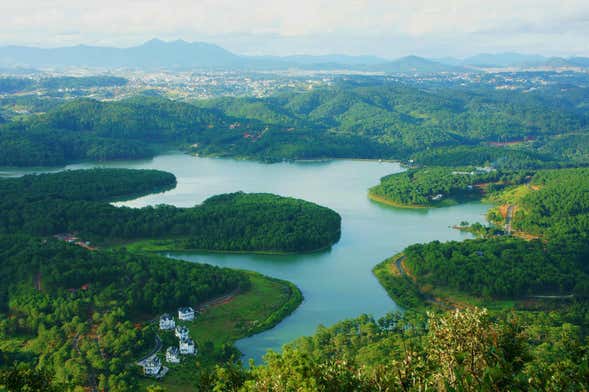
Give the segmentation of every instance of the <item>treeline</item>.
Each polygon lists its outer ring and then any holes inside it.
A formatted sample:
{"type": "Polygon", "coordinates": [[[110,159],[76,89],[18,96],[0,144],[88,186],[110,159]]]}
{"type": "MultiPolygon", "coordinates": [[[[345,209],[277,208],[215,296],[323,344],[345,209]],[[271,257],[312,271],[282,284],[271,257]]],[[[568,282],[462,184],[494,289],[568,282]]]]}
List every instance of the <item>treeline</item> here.
{"type": "Polygon", "coordinates": [[[378,320],[365,315],[353,320],[346,320],[328,328],[320,326],[315,335],[299,339],[285,347],[281,353],[270,353],[265,356],[266,363],[246,370],[234,365],[220,366],[213,372],[202,373],[199,380],[199,390],[248,391],[317,391],[321,392],[416,391],[432,390],[445,391],[498,391],[507,390],[530,391],[575,391],[588,389],[589,349],[579,329],[567,323],[559,315],[525,314],[490,316],[487,311],[475,308],[438,314],[389,314],[378,320]]]}
{"type": "Polygon", "coordinates": [[[403,250],[406,257],[405,264],[421,285],[429,285],[440,288],[447,288],[471,295],[491,299],[517,299],[534,295],[574,295],[580,298],[587,298],[589,294],[589,275],[585,261],[589,253],[577,252],[561,243],[553,242],[546,244],[541,241],[526,241],[514,238],[491,238],[442,243],[438,241],[425,244],[414,244],[403,250]]]}
{"type": "Polygon", "coordinates": [[[466,166],[470,165],[489,166],[501,170],[539,169],[547,167],[557,167],[563,163],[555,161],[552,154],[541,154],[531,149],[525,148],[496,147],[480,145],[463,145],[465,146],[443,147],[421,151],[412,155],[411,159],[417,164],[431,166],[466,166]]]}
{"type": "Polygon", "coordinates": [[[176,187],[176,178],[172,173],[156,170],[112,169],[89,169],[87,170],[68,170],[56,173],[46,174],[28,175],[18,178],[0,180],[0,194],[7,198],[12,199],[20,197],[30,202],[42,199],[52,199],[96,201],[110,201],[122,198],[136,197],[162,190],[168,190],[176,187]]]}
{"type": "Polygon", "coordinates": [[[88,99],[75,100],[64,104],[44,114],[10,122],[0,127],[0,165],[17,166],[42,165],[59,165],[78,160],[104,160],[130,158],[140,158],[153,156],[155,147],[166,143],[176,146],[201,142],[209,143],[218,139],[224,140],[223,130],[228,131],[232,120],[215,111],[199,109],[191,105],[158,98],[139,97],[119,102],[100,102],[88,99]]]}
{"type": "Polygon", "coordinates": [[[154,343],[154,333],[149,327],[141,328],[131,323],[138,318],[151,318],[163,312],[172,312],[180,306],[195,305],[238,288],[247,289],[250,283],[246,274],[234,270],[167,259],[157,256],[138,256],[122,251],[91,251],[58,241],[11,235],[0,237],[0,336],[5,342],[27,338],[26,346],[4,346],[0,353],[0,367],[10,366],[15,360],[21,362],[29,369],[39,369],[54,375],[53,384],[67,390],[85,387],[117,391],[137,390],[135,371],[130,365],[137,357],[151,348],[154,343]]]}
{"type": "Polygon", "coordinates": [[[437,164],[456,163],[471,165],[489,161],[507,169],[534,168],[555,165],[562,159],[577,162],[586,158],[586,139],[576,138],[583,146],[575,151],[568,135],[583,134],[589,125],[589,117],[572,104],[559,104],[555,98],[515,92],[506,93],[488,89],[464,88],[424,89],[393,83],[352,83],[340,82],[333,86],[302,93],[286,93],[266,98],[226,98],[195,102],[191,104],[144,96],[117,102],[98,102],[87,99],[74,100],[41,115],[11,122],[0,127],[0,165],[20,166],[35,165],[56,165],[78,160],[99,160],[146,157],[155,154],[156,146],[167,145],[183,148],[201,154],[252,158],[267,161],[274,161],[312,158],[384,158],[407,159],[415,153],[418,160],[431,161],[439,158],[438,148],[449,149],[450,155],[437,164]],[[539,155],[528,141],[523,148],[487,148],[483,143],[533,140],[537,138],[545,147],[539,155]],[[477,146],[481,155],[467,154],[463,151],[450,149],[461,145],[477,146]]]}
{"type": "Polygon", "coordinates": [[[378,185],[370,189],[370,195],[375,196],[377,200],[389,201],[400,206],[432,206],[481,196],[481,190],[475,187],[484,184],[487,191],[495,191],[505,186],[521,183],[531,173],[524,171],[502,171],[471,167],[426,167],[418,169],[413,169],[383,177],[378,185]]]}
{"type": "Polygon", "coordinates": [[[0,77],[0,94],[10,94],[19,92],[30,91],[37,89],[84,89],[100,87],[106,87],[123,86],[127,84],[128,80],[122,77],[108,76],[100,76],[70,77],[65,76],[61,77],[47,77],[38,79],[10,77],[0,77]]]}
{"type": "Polygon", "coordinates": [[[100,241],[127,241],[143,239],[173,239],[177,249],[194,249],[256,251],[308,251],[326,247],[338,241],[340,236],[341,217],[334,211],[306,201],[269,194],[245,194],[240,192],[211,197],[202,204],[191,208],[179,208],[167,205],[140,208],[116,207],[106,201],[120,198],[142,190],[149,192],[162,187],[171,187],[175,180],[171,174],[154,171],[110,170],[74,171],[0,180],[0,234],[22,233],[45,236],[66,232],[76,232],[85,238],[100,241]],[[136,185],[144,181],[145,185],[136,185]]]}
{"type": "MultiPolygon", "coordinates": [[[[576,107],[584,102],[585,96],[566,98],[575,101],[565,105],[556,94],[527,94],[519,92],[503,92],[492,89],[473,87],[450,87],[425,89],[377,80],[352,81],[339,81],[334,87],[316,89],[303,93],[288,93],[265,98],[226,98],[196,102],[198,106],[218,109],[230,116],[258,121],[285,129],[295,134],[315,129],[315,138],[319,140],[325,135],[333,135],[336,139],[353,136],[358,138],[357,152],[368,158],[403,158],[418,151],[466,144],[473,145],[483,142],[498,142],[520,141],[545,135],[549,137],[562,133],[572,133],[586,128],[589,120],[586,113],[576,107]],[[363,146],[372,144],[378,147],[366,150],[363,146]]],[[[314,151],[325,157],[330,157],[337,143],[322,151],[314,151]]],[[[303,140],[292,146],[305,150],[313,145],[303,140]]],[[[275,133],[261,135],[260,140],[269,140],[280,136],[275,133]]],[[[528,151],[531,161],[537,161],[536,153],[528,151]]],[[[478,163],[473,161],[463,163],[469,165],[478,163]]]]}

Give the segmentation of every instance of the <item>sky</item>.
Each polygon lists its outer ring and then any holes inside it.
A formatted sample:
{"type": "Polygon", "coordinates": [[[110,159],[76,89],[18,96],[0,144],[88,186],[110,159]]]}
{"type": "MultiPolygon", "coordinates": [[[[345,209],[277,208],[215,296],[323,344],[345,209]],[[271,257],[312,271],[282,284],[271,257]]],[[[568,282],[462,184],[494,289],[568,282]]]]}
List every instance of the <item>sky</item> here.
{"type": "Polygon", "coordinates": [[[412,54],[431,57],[464,57],[478,53],[517,52],[561,56],[589,56],[589,0],[298,0],[292,1],[274,0],[2,0],[0,16],[0,45],[22,45],[46,47],[70,46],[80,44],[125,47],[139,44],[153,38],[168,40],[204,41],[218,44],[236,53],[261,55],[328,54],[376,55],[391,58],[412,54]]]}

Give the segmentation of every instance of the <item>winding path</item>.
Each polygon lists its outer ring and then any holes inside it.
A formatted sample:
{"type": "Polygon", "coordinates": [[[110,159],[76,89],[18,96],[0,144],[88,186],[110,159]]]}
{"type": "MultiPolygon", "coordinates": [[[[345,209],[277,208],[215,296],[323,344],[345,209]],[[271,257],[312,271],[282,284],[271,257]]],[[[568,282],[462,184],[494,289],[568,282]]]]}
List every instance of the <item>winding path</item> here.
{"type": "Polygon", "coordinates": [[[433,303],[441,307],[449,309],[457,309],[454,305],[447,303],[435,297],[428,293],[422,292],[424,291],[419,290],[419,287],[412,276],[408,274],[403,265],[404,260],[405,262],[406,256],[404,255],[396,259],[396,266],[401,276],[411,279],[421,294],[427,302],[433,303]]]}
{"type": "Polygon", "coordinates": [[[147,359],[156,354],[161,350],[162,346],[162,342],[160,337],[156,333],[155,338],[155,348],[141,359],[137,361],[137,365],[142,366],[147,359]]]}

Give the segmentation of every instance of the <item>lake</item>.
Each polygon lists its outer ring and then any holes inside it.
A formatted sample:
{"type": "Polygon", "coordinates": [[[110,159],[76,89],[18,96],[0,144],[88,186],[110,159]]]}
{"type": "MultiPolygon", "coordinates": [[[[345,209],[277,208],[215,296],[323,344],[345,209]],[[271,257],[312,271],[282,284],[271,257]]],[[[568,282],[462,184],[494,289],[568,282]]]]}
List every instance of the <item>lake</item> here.
{"type": "MultiPolygon", "coordinates": [[[[188,253],[172,254],[167,256],[191,261],[251,270],[293,282],[302,290],[305,300],[297,310],[273,329],[239,341],[235,344],[244,354],[244,359],[254,358],[257,362],[268,349],[279,350],[282,345],[300,336],[313,334],[319,324],[330,325],[343,319],[355,317],[363,313],[379,316],[398,309],[371,273],[372,266],[400,251],[410,244],[435,240],[442,241],[468,239],[471,235],[449,228],[462,221],[483,222],[488,205],[478,202],[438,209],[402,209],[381,205],[368,200],[367,189],[378,183],[380,177],[403,170],[398,163],[348,160],[267,164],[247,161],[194,157],[179,153],[172,153],[141,161],[122,161],[96,164],[88,163],[69,165],[66,169],[80,169],[94,167],[112,167],[160,169],[174,173],[178,181],[177,187],[167,192],[147,196],[119,204],[135,207],[160,204],[170,204],[181,207],[192,206],[215,194],[239,191],[252,192],[268,192],[305,199],[334,209],[342,216],[342,239],[329,250],[318,253],[295,255],[263,255],[188,253]]],[[[8,170],[0,173],[5,176],[26,174],[27,170],[8,170]]]]}

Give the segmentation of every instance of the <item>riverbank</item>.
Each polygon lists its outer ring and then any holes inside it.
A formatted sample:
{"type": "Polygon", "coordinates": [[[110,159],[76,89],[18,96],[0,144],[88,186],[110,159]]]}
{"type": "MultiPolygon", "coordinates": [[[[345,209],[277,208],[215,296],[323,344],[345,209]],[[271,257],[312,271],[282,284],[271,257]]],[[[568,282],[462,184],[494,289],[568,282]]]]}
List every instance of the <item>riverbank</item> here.
{"type": "Polygon", "coordinates": [[[375,194],[369,190],[368,193],[368,198],[373,201],[379,203],[388,205],[394,207],[398,208],[413,209],[424,209],[431,208],[431,206],[417,205],[399,203],[375,194]]]}
{"type": "Polygon", "coordinates": [[[402,265],[405,256],[402,252],[396,255],[383,261],[375,266],[372,271],[379,282],[393,301],[405,309],[411,309],[413,310],[426,308],[428,305],[424,296],[405,271],[402,265]]]}
{"type": "Polygon", "coordinates": [[[273,250],[246,250],[242,251],[232,250],[219,250],[203,249],[181,248],[176,241],[172,239],[168,240],[163,240],[141,240],[111,245],[112,247],[119,248],[123,247],[132,252],[163,253],[191,253],[214,254],[230,254],[253,255],[273,255],[282,256],[319,253],[330,250],[334,244],[332,244],[313,250],[292,252],[273,250]]]}

